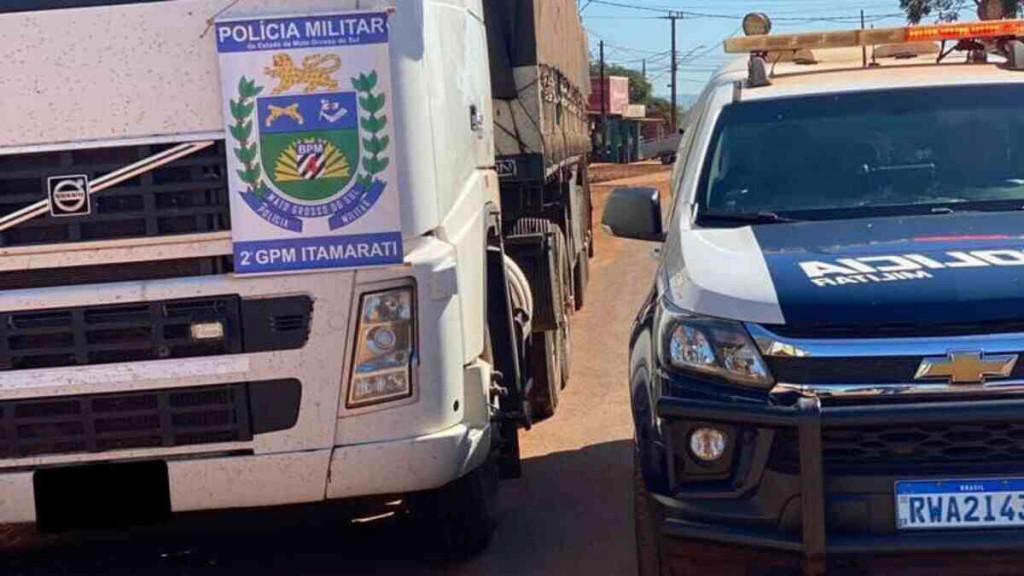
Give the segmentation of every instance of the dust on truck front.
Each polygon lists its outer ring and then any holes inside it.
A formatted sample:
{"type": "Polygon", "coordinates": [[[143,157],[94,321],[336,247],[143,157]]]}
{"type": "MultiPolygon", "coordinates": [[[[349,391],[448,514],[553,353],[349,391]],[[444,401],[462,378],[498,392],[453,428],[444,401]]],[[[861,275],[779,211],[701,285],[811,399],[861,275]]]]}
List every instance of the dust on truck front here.
{"type": "MultiPolygon", "coordinates": [[[[259,507],[372,496],[404,496],[408,511],[440,521],[444,543],[467,550],[481,547],[489,535],[496,451],[491,361],[487,358],[485,269],[489,239],[495,237],[497,185],[491,129],[468,113],[490,114],[486,40],[479,3],[385,2],[390,75],[369,78],[338,73],[362,56],[342,45],[340,58],[308,58],[296,42],[288,49],[257,52],[267,61],[243,83],[222,94],[214,20],[257,22],[279,16],[273,2],[244,2],[226,9],[220,0],[7,3],[0,7],[0,51],[21,56],[0,61],[5,94],[0,112],[0,399],[0,524],[36,523],[44,530],[89,527],[97,514],[131,523],[197,510],[259,507]],[[287,149],[262,171],[278,193],[292,168],[306,194],[322,170],[341,170],[329,147],[356,146],[346,173],[368,193],[385,169],[395,169],[384,194],[398,195],[394,220],[403,250],[396,265],[239,276],[239,221],[238,182],[249,183],[261,170],[252,145],[273,146],[273,128],[287,123],[325,126],[342,116],[341,107],[306,101],[322,93],[346,96],[353,105],[350,138],[310,132],[290,167],[287,149]],[[283,100],[261,108],[261,98],[293,97],[294,107],[283,100]],[[49,198],[47,184],[61,186],[59,203],[49,198]],[[325,164],[309,166],[305,152],[325,164]]],[[[287,265],[322,254],[368,256],[383,248],[257,246],[247,257],[259,265],[287,265]]],[[[302,0],[288,3],[288,15],[342,15],[361,8],[356,0],[302,0]]],[[[257,186],[250,201],[292,217],[257,186]]],[[[356,28],[326,26],[319,31],[331,37],[364,33],[356,28]]],[[[245,39],[250,47],[281,40],[265,26],[262,39],[245,39]]],[[[268,215],[259,226],[279,227],[268,215]]]]}

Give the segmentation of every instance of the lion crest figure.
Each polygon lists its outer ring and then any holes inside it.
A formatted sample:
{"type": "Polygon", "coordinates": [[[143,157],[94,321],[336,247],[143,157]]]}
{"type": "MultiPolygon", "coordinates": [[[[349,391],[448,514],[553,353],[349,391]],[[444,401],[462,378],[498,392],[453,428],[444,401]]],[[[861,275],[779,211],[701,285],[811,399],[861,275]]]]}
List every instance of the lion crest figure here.
{"type": "Polygon", "coordinates": [[[273,90],[272,95],[279,95],[298,87],[303,87],[303,92],[307,94],[316,92],[320,90],[335,91],[339,89],[339,83],[331,76],[341,69],[342,61],[337,55],[309,55],[302,60],[301,66],[297,66],[291,56],[287,54],[281,53],[273,56],[272,65],[264,69],[264,74],[279,81],[278,86],[273,90]]]}

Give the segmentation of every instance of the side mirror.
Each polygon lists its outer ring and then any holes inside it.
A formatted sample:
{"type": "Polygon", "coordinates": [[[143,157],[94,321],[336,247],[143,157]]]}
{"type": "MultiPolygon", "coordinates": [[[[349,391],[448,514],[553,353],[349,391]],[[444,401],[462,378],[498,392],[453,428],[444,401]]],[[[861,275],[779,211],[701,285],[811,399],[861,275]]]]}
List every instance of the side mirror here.
{"type": "Polygon", "coordinates": [[[660,198],[657,188],[620,188],[613,191],[606,204],[602,220],[603,226],[617,237],[640,240],[660,242],[664,241],[665,235],[663,228],[660,198]]]}

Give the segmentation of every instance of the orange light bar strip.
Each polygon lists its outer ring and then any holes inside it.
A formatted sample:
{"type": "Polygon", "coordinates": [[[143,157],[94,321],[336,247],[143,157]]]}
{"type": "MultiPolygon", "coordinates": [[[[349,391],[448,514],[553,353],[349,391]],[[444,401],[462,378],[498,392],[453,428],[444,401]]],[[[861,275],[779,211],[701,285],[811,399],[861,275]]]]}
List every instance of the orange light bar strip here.
{"type": "Polygon", "coordinates": [[[911,42],[1003,37],[1012,36],[1024,36],[1024,19],[1015,19],[967,23],[945,24],[938,25],[812,33],[785,35],[760,35],[727,39],[724,44],[726,53],[741,53],[809,49],[821,49],[907,43],[911,42]]]}
{"type": "Polygon", "coordinates": [[[973,38],[985,38],[1024,35],[1024,20],[1002,20],[964,24],[947,24],[907,28],[907,41],[940,40],[953,40],[973,38]]]}

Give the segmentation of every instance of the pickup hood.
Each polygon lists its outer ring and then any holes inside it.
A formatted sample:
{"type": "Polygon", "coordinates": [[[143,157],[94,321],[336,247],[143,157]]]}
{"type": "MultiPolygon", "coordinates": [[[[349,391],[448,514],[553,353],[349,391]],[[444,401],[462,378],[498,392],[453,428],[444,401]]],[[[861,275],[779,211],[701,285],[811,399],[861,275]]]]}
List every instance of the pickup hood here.
{"type": "Polygon", "coordinates": [[[673,297],[686,308],[699,313],[761,323],[806,325],[911,323],[920,325],[970,323],[1024,318],[1024,213],[964,213],[960,214],[763,225],[726,230],[690,230],[680,234],[682,266],[677,274],[669,274],[673,297]]]}

